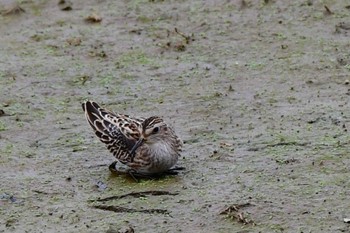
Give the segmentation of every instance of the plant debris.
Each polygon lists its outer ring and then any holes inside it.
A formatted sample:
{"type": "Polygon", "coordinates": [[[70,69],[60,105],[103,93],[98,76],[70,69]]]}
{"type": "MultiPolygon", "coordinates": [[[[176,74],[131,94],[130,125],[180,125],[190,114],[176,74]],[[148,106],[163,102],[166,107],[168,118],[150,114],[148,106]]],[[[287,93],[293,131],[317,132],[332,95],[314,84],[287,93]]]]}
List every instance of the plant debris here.
{"type": "Polygon", "coordinates": [[[127,197],[132,197],[137,198],[144,197],[148,195],[158,196],[165,195],[177,195],[180,193],[173,193],[166,191],[146,191],[142,192],[133,192],[121,195],[112,196],[100,199],[94,200],[90,200],[90,202],[95,202],[93,201],[101,202],[118,199],[121,199],[127,197]]]}
{"type": "Polygon", "coordinates": [[[193,33],[191,34],[193,35],[189,36],[179,31],[178,28],[175,28],[174,31],[171,31],[167,30],[167,36],[165,36],[169,39],[167,41],[163,43],[159,43],[159,46],[163,48],[170,49],[172,49],[179,52],[185,51],[190,42],[195,41],[193,33]],[[181,38],[181,40],[179,40],[173,35],[179,35],[181,38]]]}
{"type": "Polygon", "coordinates": [[[187,44],[191,43],[189,42],[195,40],[193,38],[193,34],[192,36],[188,36],[181,32],[176,28],[174,29],[176,33],[183,37],[185,40],[186,44],[187,44]]]}
{"type": "Polygon", "coordinates": [[[106,52],[104,50],[100,50],[100,51],[96,49],[95,50],[91,50],[88,55],[91,57],[95,57],[106,58],[107,56],[106,52]]]}
{"type": "Polygon", "coordinates": [[[16,4],[14,5],[8,9],[3,12],[2,15],[17,15],[25,12],[25,10],[18,4],[16,4]]]}
{"type": "MultiPolygon", "coordinates": [[[[93,79],[89,76],[87,75],[83,75],[79,77],[78,77],[73,81],[75,84],[79,84],[84,85],[87,81],[93,79]]],[[[99,166],[105,166],[104,164],[102,165],[96,165],[99,166]]]]}
{"type": "Polygon", "coordinates": [[[340,33],[343,31],[341,30],[346,31],[350,30],[350,23],[348,22],[341,22],[336,25],[335,26],[335,31],[336,33],[340,33]]]}
{"type": "Polygon", "coordinates": [[[275,159],[276,163],[283,164],[298,163],[300,162],[300,160],[293,158],[289,159],[283,160],[276,159],[276,161],[275,159]]]}
{"type": "Polygon", "coordinates": [[[246,203],[242,204],[234,204],[226,208],[222,211],[219,213],[222,215],[226,215],[230,218],[236,220],[240,223],[244,224],[245,225],[250,224],[254,225],[256,224],[252,221],[254,220],[248,220],[244,215],[244,213],[239,211],[241,209],[253,205],[250,203],[246,203]]]}
{"type": "Polygon", "coordinates": [[[72,10],[72,2],[68,0],[61,0],[58,2],[59,8],[63,11],[68,11],[72,10]]]}
{"type": "Polygon", "coordinates": [[[337,26],[342,29],[346,30],[350,30],[350,23],[346,22],[340,22],[337,26]]]}
{"type": "Polygon", "coordinates": [[[143,213],[147,213],[152,214],[156,213],[163,214],[169,214],[169,211],[164,209],[135,209],[118,206],[108,205],[94,205],[93,208],[110,211],[118,213],[136,213],[134,212],[143,213]]]}
{"type": "Polygon", "coordinates": [[[229,92],[233,92],[234,90],[232,86],[233,85],[229,85],[229,89],[228,90],[229,92]]]}
{"type": "Polygon", "coordinates": [[[69,45],[78,46],[80,45],[82,41],[81,38],[77,37],[72,37],[74,38],[70,38],[66,39],[66,41],[69,45]]]}
{"type": "Polygon", "coordinates": [[[333,13],[327,5],[324,5],[325,11],[325,15],[332,15],[333,13]]]}
{"type": "Polygon", "coordinates": [[[241,10],[247,8],[248,7],[248,3],[244,0],[241,0],[239,9],[241,10]]]}
{"type": "Polygon", "coordinates": [[[126,229],[122,232],[118,231],[121,233],[134,233],[135,232],[132,226],[128,226],[128,229],[126,229]]]}
{"type": "Polygon", "coordinates": [[[102,17],[99,16],[95,13],[93,13],[91,14],[85,18],[85,21],[89,23],[98,23],[102,21],[102,17]]]}
{"type": "Polygon", "coordinates": [[[133,233],[135,232],[133,227],[129,225],[130,226],[124,227],[122,228],[117,231],[118,230],[114,230],[110,225],[110,228],[105,232],[108,233],[133,233]]]}

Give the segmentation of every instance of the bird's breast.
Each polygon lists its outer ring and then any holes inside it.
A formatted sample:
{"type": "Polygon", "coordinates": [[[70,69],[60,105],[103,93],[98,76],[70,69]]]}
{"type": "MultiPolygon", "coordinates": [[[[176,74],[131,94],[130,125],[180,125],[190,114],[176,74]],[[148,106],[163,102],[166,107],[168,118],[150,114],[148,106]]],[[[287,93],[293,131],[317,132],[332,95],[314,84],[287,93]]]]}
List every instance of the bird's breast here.
{"type": "Polygon", "coordinates": [[[154,143],[149,146],[149,154],[151,158],[152,169],[165,171],[175,165],[178,159],[178,152],[172,146],[167,143],[160,141],[161,142],[154,143]]]}

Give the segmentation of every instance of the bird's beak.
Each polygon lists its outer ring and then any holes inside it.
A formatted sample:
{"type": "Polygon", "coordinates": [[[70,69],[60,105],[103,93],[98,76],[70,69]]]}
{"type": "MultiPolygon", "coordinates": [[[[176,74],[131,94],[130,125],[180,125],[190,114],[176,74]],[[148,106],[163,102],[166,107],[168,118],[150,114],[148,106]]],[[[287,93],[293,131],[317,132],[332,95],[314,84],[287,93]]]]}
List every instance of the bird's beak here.
{"type": "Polygon", "coordinates": [[[130,153],[132,156],[138,148],[144,143],[145,140],[142,136],[135,144],[131,150],[130,153]]]}

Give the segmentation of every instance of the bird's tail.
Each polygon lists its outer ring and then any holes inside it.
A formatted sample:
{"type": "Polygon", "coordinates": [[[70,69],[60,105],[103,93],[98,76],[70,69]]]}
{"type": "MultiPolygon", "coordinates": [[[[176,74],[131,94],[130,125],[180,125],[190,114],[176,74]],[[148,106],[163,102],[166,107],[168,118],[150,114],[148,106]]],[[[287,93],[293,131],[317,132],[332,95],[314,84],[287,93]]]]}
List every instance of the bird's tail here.
{"type": "Polygon", "coordinates": [[[110,133],[108,129],[110,124],[104,117],[104,114],[106,114],[106,111],[99,106],[96,102],[91,101],[87,101],[81,105],[85,113],[85,116],[88,122],[95,132],[95,134],[99,137],[101,141],[106,143],[110,141],[110,133]]]}

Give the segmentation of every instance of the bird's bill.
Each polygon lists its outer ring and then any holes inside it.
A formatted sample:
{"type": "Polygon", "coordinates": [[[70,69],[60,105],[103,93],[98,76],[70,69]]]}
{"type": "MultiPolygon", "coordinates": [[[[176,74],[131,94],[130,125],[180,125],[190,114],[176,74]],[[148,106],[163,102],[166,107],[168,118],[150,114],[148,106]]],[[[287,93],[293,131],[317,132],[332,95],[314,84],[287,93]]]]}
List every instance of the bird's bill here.
{"type": "Polygon", "coordinates": [[[144,142],[145,141],[144,138],[140,138],[135,144],[131,150],[130,153],[133,155],[135,152],[144,142]]]}

